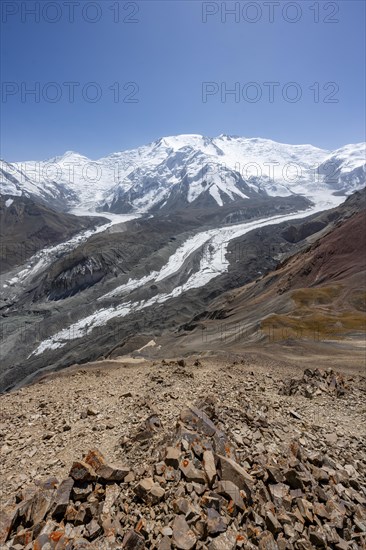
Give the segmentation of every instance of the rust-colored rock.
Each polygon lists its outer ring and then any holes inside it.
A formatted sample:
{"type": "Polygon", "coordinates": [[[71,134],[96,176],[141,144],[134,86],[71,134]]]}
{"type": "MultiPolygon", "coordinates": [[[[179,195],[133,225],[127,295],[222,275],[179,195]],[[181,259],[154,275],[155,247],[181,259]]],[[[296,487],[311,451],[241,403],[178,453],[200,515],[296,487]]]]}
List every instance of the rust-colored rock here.
{"type": "Polygon", "coordinates": [[[97,450],[90,450],[84,460],[95,472],[99,478],[105,481],[122,481],[126,477],[130,470],[129,468],[125,467],[117,467],[107,464],[105,459],[101,452],[97,450]]]}

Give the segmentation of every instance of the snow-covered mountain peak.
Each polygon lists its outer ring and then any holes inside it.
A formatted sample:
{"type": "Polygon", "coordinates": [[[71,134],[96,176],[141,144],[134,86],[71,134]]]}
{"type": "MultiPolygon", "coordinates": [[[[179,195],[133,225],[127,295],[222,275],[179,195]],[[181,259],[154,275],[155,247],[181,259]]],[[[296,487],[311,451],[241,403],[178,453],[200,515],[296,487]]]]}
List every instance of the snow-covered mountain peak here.
{"type": "Polygon", "coordinates": [[[82,157],[84,156],[79,153],[71,150],[69,150],[64,153],[63,158],[76,156],[78,157],[82,157]]]}
{"type": "Polygon", "coordinates": [[[184,147],[188,145],[199,145],[207,139],[209,139],[199,134],[181,134],[177,135],[167,136],[160,139],[156,142],[162,145],[176,149],[179,148],[184,147]]]}
{"type": "MultiPolygon", "coordinates": [[[[227,140],[240,139],[240,136],[236,135],[226,134],[221,134],[215,139],[225,139],[227,140]]],[[[241,139],[247,139],[243,137],[242,137],[241,139]]]]}
{"type": "Polygon", "coordinates": [[[63,154],[62,155],[49,158],[46,162],[50,163],[67,162],[76,162],[80,160],[91,162],[91,160],[87,157],[77,152],[69,150],[70,151],[67,151],[63,154]]]}
{"type": "MultiPolygon", "coordinates": [[[[174,152],[184,149],[206,152],[209,154],[214,138],[212,138],[197,134],[182,134],[174,136],[169,136],[159,139],[152,144],[154,150],[174,152]]],[[[211,152],[215,154],[214,148],[211,152]]]]}
{"type": "Polygon", "coordinates": [[[338,149],[329,154],[329,155],[324,162],[330,161],[333,159],[337,159],[342,162],[343,168],[353,170],[360,166],[360,161],[362,160],[366,163],[366,143],[358,143],[356,144],[349,144],[338,149]]]}
{"type": "Polygon", "coordinates": [[[74,151],[67,151],[61,156],[41,162],[2,163],[2,193],[25,194],[38,197],[47,202],[61,201],[64,209],[81,206],[85,209],[117,212],[152,211],[164,208],[175,209],[197,204],[204,206],[221,206],[226,203],[260,195],[283,196],[294,194],[304,195],[316,202],[318,196],[324,197],[334,192],[347,194],[365,185],[365,144],[348,145],[332,152],[315,147],[309,144],[297,145],[279,143],[269,139],[232,136],[224,134],[213,138],[197,134],[183,134],[163,137],[149,144],[130,150],[117,152],[96,160],[92,160],[74,151]],[[332,170],[331,179],[329,165],[332,170]]]}

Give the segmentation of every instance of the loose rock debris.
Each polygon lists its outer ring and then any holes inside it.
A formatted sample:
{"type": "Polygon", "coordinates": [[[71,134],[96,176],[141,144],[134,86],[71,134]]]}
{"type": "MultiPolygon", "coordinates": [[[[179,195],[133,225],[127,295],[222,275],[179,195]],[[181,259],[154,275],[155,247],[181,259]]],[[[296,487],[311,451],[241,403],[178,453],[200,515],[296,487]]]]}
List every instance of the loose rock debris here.
{"type": "MultiPolygon", "coordinates": [[[[212,400],[200,399],[196,404],[184,407],[180,412],[175,431],[162,439],[159,435],[162,428],[158,415],[151,414],[129,441],[129,465],[110,465],[100,451],[94,449],[72,462],[68,477],[60,482],[54,477],[33,488],[20,491],[13,502],[8,502],[2,509],[0,527],[0,548],[16,550],[129,549],[233,550],[238,548],[268,550],[327,548],[341,550],[366,548],[366,470],[365,455],[357,452],[347,464],[337,459],[337,453],[316,451],[302,444],[300,438],[274,445],[275,435],[264,414],[247,414],[247,423],[259,433],[247,444],[230,437],[222,430],[222,423],[212,400]],[[146,445],[146,440],[155,445],[154,452],[146,455],[144,465],[134,466],[133,450],[146,445]]],[[[334,373],[320,374],[306,371],[303,380],[306,385],[313,382],[319,390],[318,383],[337,392],[342,385],[334,373]]]]}
{"type": "Polygon", "coordinates": [[[285,395],[302,395],[309,398],[326,393],[333,395],[337,397],[341,397],[347,392],[347,387],[343,375],[335,372],[331,368],[324,371],[317,368],[313,369],[308,368],[304,371],[302,379],[290,379],[284,382],[283,386],[280,391],[280,394],[285,395]]]}

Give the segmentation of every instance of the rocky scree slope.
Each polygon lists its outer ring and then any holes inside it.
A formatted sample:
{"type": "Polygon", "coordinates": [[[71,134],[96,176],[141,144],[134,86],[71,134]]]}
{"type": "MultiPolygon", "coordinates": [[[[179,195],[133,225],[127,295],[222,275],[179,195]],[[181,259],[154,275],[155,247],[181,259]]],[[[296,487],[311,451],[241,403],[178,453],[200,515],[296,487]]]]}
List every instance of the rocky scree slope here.
{"type": "MultiPolygon", "coordinates": [[[[338,427],[339,441],[335,432],[322,434],[323,412],[310,418],[303,414],[314,399],[322,407],[336,400],[344,413],[352,402],[357,406],[365,392],[365,379],[343,376],[332,371],[306,370],[302,379],[285,380],[282,385],[268,372],[258,388],[258,374],[246,370],[245,361],[224,369],[221,376],[213,373],[217,382],[216,396],[199,397],[194,404],[182,405],[177,416],[169,414],[176,428],[166,430],[159,404],[146,403],[150,412],[142,423],[120,438],[121,455],[124,459],[122,466],[110,464],[99,450],[93,449],[70,462],[68,477],[60,482],[54,478],[38,482],[38,487],[22,489],[4,505],[0,535],[4,548],[49,549],[142,549],[146,548],[187,550],[194,549],[227,550],[241,548],[268,550],[305,550],[315,548],[357,550],[364,547],[366,540],[366,467],[361,432],[356,437],[338,427]],[[304,383],[310,392],[299,398],[296,391],[278,401],[278,393],[288,394],[285,388],[302,388],[304,383]],[[237,387],[229,399],[226,391],[230,385],[237,387]],[[237,385],[238,377],[242,379],[241,391],[237,385]]],[[[198,359],[191,368],[182,360],[168,364],[164,362],[149,374],[150,382],[171,392],[169,380],[180,379],[187,386],[187,378],[195,378],[203,367],[198,359]],[[168,369],[169,377],[159,382],[159,373],[168,369]]],[[[89,407],[84,416],[90,424],[97,422],[98,412],[89,407]]],[[[123,395],[124,400],[134,397],[130,391],[123,395]]]]}
{"type": "MultiPolygon", "coordinates": [[[[76,433],[81,421],[74,423],[79,413],[85,426],[93,427],[93,437],[109,445],[116,431],[110,416],[112,403],[119,407],[122,398],[132,416],[124,416],[124,427],[117,446],[123,466],[113,466],[95,449],[73,458],[69,464],[69,476],[60,482],[54,478],[37,482],[37,489],[24,488],[4,503],[1,517],[3,548],[93,548],[228,549],[242,548],[279,549],[309,549],[313,548],[358,549],[364,548],[366,532],[366,469],[361,418],[364,413],[365,378],[309,369],[299,378],[287,379],[274,368],[272,375],[262,367],[255,374],[249,368],[255,364],[249,360],[209,369],[197,359],[192,366],[182,360],[169,363],[164,362],[138,372],[147,376],[146,397],[139,395],[140,403],[136,401],[135,390],[127,391],[128,381],[119,392],[116,383],[121,370],[77,371],[71,378],[64,376],[58,379],[63,388],[71,382],[75,389],[98,387],[99,399],[81,410],[73,405],[75,420],[65,422],[59,436],[43,437],[43,446],[56,450],[61,440],[73,434],[79,443],[86,435],[76,433]],[[355,434],[347,428],[350,415],[354,418],[355,434]],[[156,395],[156,388],[170,396],[165,401],[156,395]],[[194,403],[187,406],[184,401],[190,391],[194,403]],[[187,381],[194,378],[195,389],[190,390],[187,381]],[[212,388],[214,394],[207,396],[204,385],[212,388]],[[329,414],[329,403],[333,403],[333,415],[329,414]],[[337,430],[331,430],[331,422],[338,424],[337,430]],[[207,372],[217,383],[208,380],[207,372]],[[141,422],[135,416],[139,409],[141,422]]],[[[42,405],[32,422],[38,422],[56,413],[46,402],[49,390],[57,400],[54,390],[59,381],[54,379],[18,392],[21,400],[40,392],[44,400],[37,399],[31,406],[42,405]]],[[[5,399],[5,412],[18,397],[16,392],[11,402],[5,399]]],[[[37,464],[37,456],[32,455],[26,462],[37,464]]],[[[136,382],[135,366],[129,376],[136,382]]]]}

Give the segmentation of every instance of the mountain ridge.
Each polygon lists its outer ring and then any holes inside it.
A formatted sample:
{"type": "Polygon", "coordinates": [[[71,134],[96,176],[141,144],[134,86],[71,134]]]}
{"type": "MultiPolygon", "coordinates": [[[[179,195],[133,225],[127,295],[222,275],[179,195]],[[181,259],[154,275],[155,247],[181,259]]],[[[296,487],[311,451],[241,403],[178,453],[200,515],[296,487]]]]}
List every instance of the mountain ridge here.
{"type": "Polygon", "coordinates": [[[331,152],[309,145],[296,145],[284,144],[262,138],[245,138],[222,135],[213,138],[196,134],[182,134],[174,136],[167,136],[137,148],[113,153],[95,160],[73,151],[67,151],[62,155],[43,161],[29,161],[10,163],[3,161],[0,167],[2,189],[1,193],[10,196],[24,193],[66,211],[82,206],[85,212],[146,213],[164,210],[174,210],[183,206],[193,208],[199,205],[220,207],[237,199],[249,199],[254,196],[288,196],[292,194],[302,195],[316,203],[321,199],[332,200],[333,193],[347,195],[360,188],[365,179],[366,169],[365,143],[350,144],[331,152]]]}

